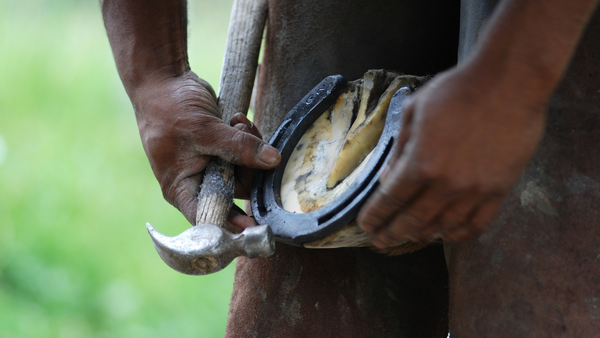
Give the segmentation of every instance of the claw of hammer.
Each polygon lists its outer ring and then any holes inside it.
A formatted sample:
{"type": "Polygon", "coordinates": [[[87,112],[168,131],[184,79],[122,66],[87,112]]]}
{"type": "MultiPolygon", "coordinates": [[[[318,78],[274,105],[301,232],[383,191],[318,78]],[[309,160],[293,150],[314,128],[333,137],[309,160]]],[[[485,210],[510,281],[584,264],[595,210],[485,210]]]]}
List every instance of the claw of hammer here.
{"type": "Polygon", "coordinates": [[[239,234],[233,234],[216,225],[208,224],[202,224],[194,226],[186,230],[179,235],[172,237],[166,236],[154,229],[148,222],[146,226],[158,253],[165,263],[178,272],[191,275],[203,275],[212,273],[223,269],[235,258],[239,256],[245,256],[249,258],[267,257],[274,253],[275,246],[272,229],[266,225],[249,227],[239,234]]]}

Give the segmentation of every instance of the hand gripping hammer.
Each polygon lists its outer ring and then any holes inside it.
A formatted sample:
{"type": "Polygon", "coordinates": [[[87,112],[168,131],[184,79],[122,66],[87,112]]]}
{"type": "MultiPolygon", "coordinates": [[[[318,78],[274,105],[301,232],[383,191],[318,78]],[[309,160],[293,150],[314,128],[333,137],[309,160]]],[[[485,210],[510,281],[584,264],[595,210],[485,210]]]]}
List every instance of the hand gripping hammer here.
{"type": "MultiPolygon", "coordinates": [[[[267,225],[246,228],[242,233],[234,235],[223,228],[226,223],[228,213],[233,203],[234,179],[234,165],[214,156],[205,169],[204,177],[198,198],[196,225],[175,237],[169,237],[161,234],[148,223],[147,228],[158,253],[165,263],[175,270],[189,275],[202,275],[216,272],[224,268],[236,257],[241,255],[252,258],[272,256],[275,247],[272,229],[267,225]]],[[[232,11],[218,97],[218,103],[223,115],[223,119],[227,124],[236,112],[247,112],[249,105],[256,72],[261,41],[267,13],[267,0],[236,0],[232,11]]]]}

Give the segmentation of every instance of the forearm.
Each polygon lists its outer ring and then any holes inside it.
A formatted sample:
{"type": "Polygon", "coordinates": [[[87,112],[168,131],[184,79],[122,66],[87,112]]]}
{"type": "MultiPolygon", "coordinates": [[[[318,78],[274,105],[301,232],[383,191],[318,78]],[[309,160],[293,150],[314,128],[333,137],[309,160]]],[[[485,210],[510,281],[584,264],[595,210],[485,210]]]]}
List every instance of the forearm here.
{"type": "Polygon", "coordinates": [[[486,29],[483,33],[476,49],[465,66],[477,69],[476,76],[483,79],[486,84],[491,84],[501,90],[512,87],[524,94],[548,98],[564,74],[577,44],[589,18],[598,4],[598,0],[581,0],[577,1],[555,0],[540,1],[536,0],[505,0],[500,2],[486,29]]]}
{"type": "Polygon", "coordinates": [[[189,70],[187,55],[187,38],[186,33],[187,19],[186,0],[101,0],[104,22],[119,74],[129,96],[133,100],[138,89],[149,82],[156,82],[167,78],[180,76],[189,70]]]}
{"type": "Polygon", "coordinates": [[[535,152],[545,130],[545,105],[564,73],[589,18],[598,2],[594,0],[567,1],[563,0],[502,0],[496,9],[477,45],[468,58],[457,67],[437,76],[415,94],[404,108],[405,122],[397,141],[396,153],[389,162],[380,180],[380,186],[362,210],[357,220],[364,231],[373,233],[374,242],[378,247],[394,246],[406,237],[418,240],[426,240],[440,236],[448,241],[460,242],[477,236],[490,225],[512,187],[535,152]]]}

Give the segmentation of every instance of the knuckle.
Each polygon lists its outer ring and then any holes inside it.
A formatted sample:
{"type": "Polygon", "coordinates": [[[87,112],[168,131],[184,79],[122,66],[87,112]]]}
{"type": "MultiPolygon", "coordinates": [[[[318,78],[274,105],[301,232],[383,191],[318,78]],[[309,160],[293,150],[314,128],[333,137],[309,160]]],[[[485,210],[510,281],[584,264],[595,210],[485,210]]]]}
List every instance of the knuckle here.
{"type": "Polygon", "coordinates": [[[427,223],[419,217],[410,212],[406,211],[401,217],[400,222],[405,225],[408,229],[414,229],[412,230],[422,229],[427,223]]]}
{"type": "Polygon", "coordinates": [[[439,218],[439,222],[445,227],[449,228],[454,226],[464,221],[465,215],[462,214],[456,211],[445,211],[439,218]]]}
{"type": "Polygon", "coordinates": [[[251,134],[249,133],[247,128],[245,128],[241,130],[236,130],[236,132],[232,134],[231,140],[232,144],[236,146],[236,148],[244,149],[250,146],[256,147],[255,142],[256,144],[255,140],[251,134]]]}
{"type": "Polygon", "coordinates": [[[489,191],[485,184],[481,183],[476,183],[478,184],[474,184],[469,188],[469,192],[476,195],[481,196],[482,196],[486,195],[489,191]]]}
{"type": "Polygon", "coordinates": [[[440,189],[442,193],[448,197],[462,196],[467,195],[489,196],[491,197],[504,196],[508,190],[507,185],[500,182],[496,182],[488,177],[476,178],[466,173],[464,174],[455,174],[445,171],[437,171],[430,168],[428,169],[423,169],[420,175],[432,185],[440,189]]]}
{"type": "Polygon", "coordinates": [[[473,182],[468,178],[464,176],[460,175],[452,175],[454,176],[445,175],[443,181],[448,188],[449,192],[453,194],[469,192],[472,192],[474,187],[473,182]]]}
{"type": "Polygon", "coordinates": [[[383,215],[387,215],[395,210],[403,207],[404,203],[394,194],[386,189],[381,191],[380,191],[374,199],[376,202],[371,205],[371,209],[370,216],[374,218],[383,218],[383,215]]]}
{"type": "Polygon", "coordinates": [[[420,240],[424,237],[423,231],[428,224],[418,217],[408,212],[404,212],[404,213],[396,218],[388,228],[388,232],[395,240],[400,241],[407,235],[420,240]]]}
{"type": "Polygon", "coordinates": [[[237,146],[243,144],[244,141],[247,133],[245,131],[235,128],[237,129],[231,136],[231,141],[230,139],[231,144],[237,146]]]}
{"type": "Polygon", "coordinates": [[[405,201],[399,197],[397,193],[394,192],[390,186],[385,186],[378,191],[376,200],[379,202],[373,205],[373,207],[377,212],[389,213],[396,210],[400,211],[405,209],[406,205],[405,201]]]}
{"type": "Polygon", "coordinates": [[[469,195],[481,195],[483,192],[482,188],[481,183],[473,180],[473,177],[467,174],[451,174],[445,173],[440,180],[440,181],[444,190],[443,193],[449,198],[454,198],[463,197],[469,195]]]}
{"type": "Polygon", "coordinates": [[[249,149],[248,145],[251,144],[251,140],[247,139],[249,134],[244,130],[237,129],[230,135],[227,144],[223,148],[221,152],[220,156],[231,162],[235,163],[239,163],[243,156],[244,151],[249,149]]]}
{"type": "Polygon", "coordinates": [[[401,241],[402,237],[401,239],[393,230],[388,227],[380,234],[379,239],[382,242],[388,245],[393,245],[401,241]]]}
{"type": "Polygon", "coordinates": [[[243,123],[241,118],[242,114],[241,113],[237,113],[233,115],[230,121],[230,125],[233,126],[240,123],[243,123]]]}
{"type": "Polygon", "coordinates": [[[371,209],[367,211],[359,218],[359,222],[363,224],[368,227],[377,228],[385,224],[387,218],[387,214],[385,210],[378,207],[378,205],[373,205],[371,209]]]}
{"type": "Polygon", "coordinates": [[[249,129],[245,128],[244,130],[238,131],[233,135],[232,140],[232,150],[236,155],[235,159],[237,164],[255,165],[253,164],[259,161],[259,157],[262,145],[266,143],[259,138],[255,136],[251,133],[249,129]],[[240,161],[244,160],[244,163],[240,163],[240,161]]]}

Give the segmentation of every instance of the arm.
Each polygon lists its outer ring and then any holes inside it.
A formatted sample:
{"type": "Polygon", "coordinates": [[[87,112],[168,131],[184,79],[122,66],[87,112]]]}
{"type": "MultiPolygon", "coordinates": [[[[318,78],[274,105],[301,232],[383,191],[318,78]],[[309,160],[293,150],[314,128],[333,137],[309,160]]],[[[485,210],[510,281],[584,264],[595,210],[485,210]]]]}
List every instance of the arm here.
{"type": "MultiPolygon", "coordinates": [[[[165,1],[157,0],[103,0],[101,4],[105,25],[121,79],[134,108],[143,145],[154,173],[160,184],[165,199],[179,209],[191,223],[195,223],[196,207],[195,199],[198,192],[203,170],[211,156],[218,156],[235,164],[251,168],[270,169],[280,161],[279,153],[263,141],[257,128],[241,114],[234,115],[230,126],[222,122],[214,91],[209,84],[195,75],[190,69],[187,56],[187,25],[186,0],[165,1]]],[[[236,184],[236,197],[244,198],[248,195],[250,170],[240,170],[236,184]]]]}
{"type": "Polygon", "coordinates": [[[599,0],[566,1],[562,0],[504,0],[498,6],[476,49],[465,62],[437,77],[415,95],[406,107],[404,126],[399,138],[399,147],[382,177],[380,187],[364,207],[359,216],[359,223],[363,230],[373,233],[374,243],[379,247],[393,246],[405,237],[415,240],[425,240],[439,235],[449,241],[462,241],[473,237],[485,230],[497,212],[508,192],[533,154],[543,134],[545,121],[545,109],[550,96],[565,72],[578,41],[599,0]]]}

